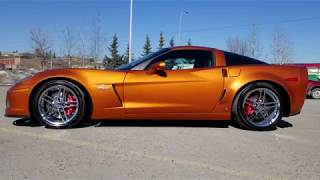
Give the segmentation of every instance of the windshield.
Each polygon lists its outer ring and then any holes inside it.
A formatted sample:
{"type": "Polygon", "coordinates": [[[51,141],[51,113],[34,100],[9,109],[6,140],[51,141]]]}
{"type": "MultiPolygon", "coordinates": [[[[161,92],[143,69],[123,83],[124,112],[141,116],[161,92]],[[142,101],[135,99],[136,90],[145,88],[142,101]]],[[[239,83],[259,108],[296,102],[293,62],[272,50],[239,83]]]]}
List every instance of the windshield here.
{"type": "Polygon", "coordinates": [[[119,66],[119,67],[116,68],[116,70],[128,70],[132,68],[141,63],[145,62],[145,61],[153,58],[156,57],[161,54],[169,50],[169,48],[164,48],[160,50],[149,54],[140,58],[140,59],[135,60],[128,64],[124,64],[119,66]]]}

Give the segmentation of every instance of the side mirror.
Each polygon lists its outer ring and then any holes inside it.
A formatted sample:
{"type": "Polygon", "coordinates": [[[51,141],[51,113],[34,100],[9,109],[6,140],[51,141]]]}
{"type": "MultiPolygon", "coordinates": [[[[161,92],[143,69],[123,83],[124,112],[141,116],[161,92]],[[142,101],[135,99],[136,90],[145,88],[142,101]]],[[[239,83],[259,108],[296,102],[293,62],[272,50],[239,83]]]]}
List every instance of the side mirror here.
{"type": "Polygon", "coordinates": [[[166,63],[164,61],[160,61],[152,65],[150,70],[150,74],[152,74],[165,71],[166,69],[166,63]]]}

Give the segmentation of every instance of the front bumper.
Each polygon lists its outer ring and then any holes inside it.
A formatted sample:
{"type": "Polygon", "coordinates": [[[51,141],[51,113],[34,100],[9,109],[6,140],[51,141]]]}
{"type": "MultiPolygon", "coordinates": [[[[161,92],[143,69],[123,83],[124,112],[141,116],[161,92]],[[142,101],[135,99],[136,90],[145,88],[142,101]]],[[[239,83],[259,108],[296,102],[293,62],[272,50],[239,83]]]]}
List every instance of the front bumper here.
{"type": "Polygon", "coordinates": [[[28,117],[30,116],[29,109],[29,97],[31,93],[31,88],[16,85],[12,87],[7,91],[6,101],[6,105],[5,116],[10,117],[28,117]]]}

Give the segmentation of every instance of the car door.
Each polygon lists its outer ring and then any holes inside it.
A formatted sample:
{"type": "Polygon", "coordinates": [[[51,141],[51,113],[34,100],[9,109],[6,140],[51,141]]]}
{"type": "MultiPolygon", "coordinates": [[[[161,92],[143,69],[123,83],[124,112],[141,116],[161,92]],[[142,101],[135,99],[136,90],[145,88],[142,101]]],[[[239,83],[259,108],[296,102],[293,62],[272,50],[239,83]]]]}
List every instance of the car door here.
{"type": "Polygon", "coordinates": [[[128,114],[151,113],[207,113],[212,112],[222,93],[223,89],[223,80],[221,68],[215,68],[214,66],[213,51],[195,50],[173,50],[157,58],[150,63],[145,70],[132,70],[128,72],[124,81],[124,97],[125,113],[128,114]],[[166,71],[155,73],[150,73],[150,67],[155,63],[159,62],[162,61],[166,63],[166,71]]]}

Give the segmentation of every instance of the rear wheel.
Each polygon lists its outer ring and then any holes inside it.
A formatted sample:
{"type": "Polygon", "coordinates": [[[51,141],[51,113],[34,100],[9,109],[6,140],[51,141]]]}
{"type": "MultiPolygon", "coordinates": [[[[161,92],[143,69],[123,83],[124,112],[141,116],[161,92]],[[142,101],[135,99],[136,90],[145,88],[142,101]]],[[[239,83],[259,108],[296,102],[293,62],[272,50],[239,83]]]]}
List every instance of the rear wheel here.
{"type": "Polygon", "coordinates": [[[85,103],[84,94],[80,88],[74,84],[68,81],[64,80],[52,80],[42,85],[36,92],[32,101],[31,107],[32,115],[36,120],[48,127],[57,128],[66,128],[70,127],[75,126],[81,122],[85,116],[85,103]]]}
{"type": "Polygon", "coordinates": [[[246,129],[259,130],[266,130],[275,129],[277,124],[282,118],[282,100],[280,95],[277,91],[272,85],[265,83],[256,83],[248,86],[243,89],[237,96],[234,102],[232,110],[233,117],[237,124],[246,129]]]}
{"type": "Polygon", "coordinates": [[[314,88],[311,92],[311,97],[314,99],[320,99],[320,88],[314,88]]]}

